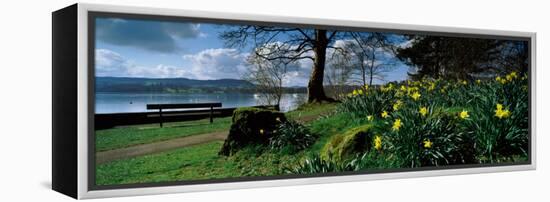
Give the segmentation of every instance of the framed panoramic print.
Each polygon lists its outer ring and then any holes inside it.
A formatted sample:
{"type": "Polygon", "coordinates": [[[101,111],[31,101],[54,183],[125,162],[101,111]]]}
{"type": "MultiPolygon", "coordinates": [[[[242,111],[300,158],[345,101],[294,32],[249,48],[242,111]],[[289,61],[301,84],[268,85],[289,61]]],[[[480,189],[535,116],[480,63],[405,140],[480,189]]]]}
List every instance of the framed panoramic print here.
{"type": "Polygon", "coordinates": [[[319,19],[300,18],[104,5],[76,4],[53,13],[53,189],[75,198],[89,198],[198,191],[395,178],[523,170],[535,169],[535,102],[535,33],[319,19]]]}

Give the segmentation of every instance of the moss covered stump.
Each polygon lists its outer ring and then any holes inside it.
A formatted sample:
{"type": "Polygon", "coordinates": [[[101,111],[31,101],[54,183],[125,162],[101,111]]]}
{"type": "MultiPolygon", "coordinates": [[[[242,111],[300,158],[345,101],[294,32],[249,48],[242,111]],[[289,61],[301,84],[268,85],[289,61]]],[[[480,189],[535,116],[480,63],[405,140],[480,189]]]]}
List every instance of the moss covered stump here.
{"type": "Polygon", "coordinates": [[[372,125],[363,125],[348,130],[341,134],[332,137],[326,144],[323,148],[321,152],[321,158],[325,160],[343,161],[352,157],[356,154],[368,151],[372,148],[372,141],[373,135],[371,131],[372,125]]]}
{"type": "Polygon", "coordinates": [[[219,153],[221,155],[229,156],[243,148],[250,145],[268,145],[271,137],[275,134],[274,132],[279,124],[283,123],[287,120],[284,113],[266,109],[247,107],[245,108],[238,108],[233,112],[232,123],[229,134],[222,147],[219,153]]]}

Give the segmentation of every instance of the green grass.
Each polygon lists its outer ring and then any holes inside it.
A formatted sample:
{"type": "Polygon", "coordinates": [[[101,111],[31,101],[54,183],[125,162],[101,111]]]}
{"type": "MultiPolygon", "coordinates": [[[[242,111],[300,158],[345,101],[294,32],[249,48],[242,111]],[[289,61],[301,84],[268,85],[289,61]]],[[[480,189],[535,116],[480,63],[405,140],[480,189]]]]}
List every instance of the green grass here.
{"type": "Polygon", "coordinates": [[[96,171],[96,185],[128,184],[178,181],[226,178],[248,176],[261,176],[282,174],[281,170],[302,160],[304,152],[293,155],[282,155],[279,153],[259,152],[254,148],[245,149],[230,157],[219,156],[217,153],[224,142],[218,141],[190,147],[183,148],[166,152],[110,162],[105,164],[98,165],[96,171]]]}
{"type": "Polygon", "coordinates": [[[96,131],[96,151],[104,151],[114,149],[122,148],[135,145],[149,143],[193,135],[229,130],[231,119],[230,117],[225,117],[223,118],[216,118],[212,124],[209,123],[209,119],[206,119],[194,121],[170,123],[166,123],[163,128],[160,128],[158,124],[153,124],[130,126],[120,127],[96,131]]]}
{"type": "MultiPolygon", "coordinates": [[[[154,182],[165,181],[182,180],[182,176],[188,176],[189,179],[196,178],[201,175],[201,172],[211,171],[215,169],[194,169],[205,165],[219,165],[215,162],[218,158],[217,152],[223,142],[213,142],[206,144],[184,148],[167,152],[150,155],[124,160],[120,160],[97,166],[96,179],[97,185],[116,184],[127,184],[143,182],[154,182]]],[[[218,176],[222,178],[227,176],[218,176]]]]}
{"type": "Polygon", "coordinates": [[[302,105],[298,108],[295,110],[286,113],[287,118],[297,120],[303,119],[307,119],[307,120],[316,118],[320,116],[329,114],[333,112],[336,106],[336,103],[324,103],[322,104],[306,104],[302,105]]]}

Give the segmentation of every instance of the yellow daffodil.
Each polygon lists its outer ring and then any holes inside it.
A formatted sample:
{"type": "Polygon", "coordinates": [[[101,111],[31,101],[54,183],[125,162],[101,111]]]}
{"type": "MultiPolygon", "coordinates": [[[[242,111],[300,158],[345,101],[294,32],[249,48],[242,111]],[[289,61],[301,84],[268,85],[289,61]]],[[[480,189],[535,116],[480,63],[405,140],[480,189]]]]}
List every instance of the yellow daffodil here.
{"type": "Polygon", "coordinates": [[[517,72],[514,71],[509,74],[512,78],[517,78],[518,77],[517,72]]]}
{"type": "Polygon", "coordinates": [[[407,91],[407,86],[406,88],[403,84],[400,88],[401,91],[407,91]]]}
{"type": "Polygon", "coordinates": [[[397,91],[395,94],[396,97],[402,97],[403,96],[403,92],[401,91],[397,91]]]}
{"type": "Polygon", "coordinates": [[[382,148],[382,139],[380,135],[377,135],[374,139],[374,148],[378,150],[381,150],[382,148]]]}
{"type": "Polygon", "coordinates": [[[499,118],[499,119],[506,118],[510,116],[510,111],[508,109],[504,110],[503,109],[503,105],[501,104],[497,104],[495,112],[495,116],[499,118]]]}
{"type": "Polygon", "coordinates": [[[400,119],[396,119],[393,124],[392,129],[392,130],[397,131],[399,130],[402,125],[402,123],[400,119]]]}
{"type": "Polygon", "coordinates": [[[429,86],[428,91],[433,91],[434,90],[436,85],[434,85],[436,84],[432,82],[430,85],[430,88],[429,86]]]}
{"type": "Polygon", "coordinates": [[[506,80],[508,81],[512,81],[513,77],[509,74],[510,75],[506,75],[506,80]]]}
{"type": "Polygon", "coordinates": [[[407,90],[407,95],[411,96],[412,94],[417,92],[419,90],[418,87],[409,87],[407,90]]]}
{"type": "Polygon", "coordinates": [[[403,101],[397,100],[395,104],[393,106],[393,110],[396,111],[402,106],[402,102],[403,101]]]}
{"type": "Polygon", "coordinates": [[[423,142],[424,148],[431,148],[433,144],[434,143],[429,140],[430,139],[425,139],[423,142]]]}
{"type": "Polygon", "coordinates": [[[389,83],[385,86],[387,87],[381,86],[380,88],[382,92],[387,92],[393,90],[394,86],[393,83],[389,83]]]}
{"type": "Polygon", "coordinates": [[[477,79],[479,80],[476,80],[476,83],[479,84],[481,83],[481,80],[477,79]]]}
{"type": "Polygon", "coordinates": [[[463,85],[467,85],[468,84],[466,80],[464,80],[461,82],[463,85]]]}
{"type": "Polygon", "coordinates": [[[389,116],[387,111],[383,111],[381,114],[382,119],[383,118],[387,118],[389,116]]]}
{"type": "Polygon", "coordinates": [[[470,117],[468,113],[468,111],[464,110],[463,111],[459,113],[459,117],[462,119],[465,119],[470,117]]]}
{"type": "Polygon", "coordinates": [[[368,115],[367,118],[368,121],[372,121],[373,120],[373,116],[372,115],[368,115]]]}
{"type": "Polygon", "coordinates": [[[428,112],[427,108],[425,107],[421,107],[419,111],[419,112],[422,116],[426,116],[426,115],[428,112]]]}
{"type": "Polygon", "coordinates": [[[421,96],[422,95],[418,92],[414,92],[411,96],[412,99],[413,97],[413,100],[417,101],[421,96]]]}
{"type": "Polygon", "coordinates": [[[509,117],[510,115],[510,111],[508,110],[503,110],[501,111],[495,111],[495,116],[496,116],[500,119],[509,117]]]}
{"type": "Polygon", "coordinates": [[[508,81],[506,79],[502,78],[499,76],[498,76],[494,79],[497,81],[501,83],[502,84],[504,84],[508,81]]]}
{"type": "Polygon", "coordinates": [[[260,134],[264,135],[262,134],[264,134],[264,130],[262,129],[259,130],[260,134]]]}
{"type": "Polygon", "coordinates": [[[364,85],[364,89],[367,90],[369,89],[369,85],[364,85]]]}

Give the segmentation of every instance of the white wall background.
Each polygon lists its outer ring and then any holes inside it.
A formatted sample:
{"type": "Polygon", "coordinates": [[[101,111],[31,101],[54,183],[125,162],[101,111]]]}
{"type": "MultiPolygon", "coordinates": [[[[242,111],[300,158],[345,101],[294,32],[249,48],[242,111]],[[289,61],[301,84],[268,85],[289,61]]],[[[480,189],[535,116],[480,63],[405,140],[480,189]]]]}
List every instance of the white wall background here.
{"type": "MultiPolygon", "coordinates": [[[[550,95],[546,88],[550,88],[550,73],[548,69],[550,50],[549,6],[543,0],[529,0],[515,1],[507,0],[493,1],[465,0],[444,2],[440,0],[381,0],[377,1],[361,0],[340,0],[323,2],[319,0],[273,0],[269,1],[221,0],[118,0],[89,0],[90,3],[112,3],[127,5],[260,14],[384,22],[508,30],[538,32],[537,55],[537,113],[538,169],[533,171],[391,180],[299,186],[165,195],[103,199],[109,201],[296,201],[446,201],[541,201],[550,199],[550,172],[548,161],[550,151],[547,133],[550,95]]],[[[0,186],[0,201],[68,201],[69,198],[50,190],[51,156],[51,12],[76,2],[67,0],[43,1],[20,0],[16,1],[2,1],[0,8],[0,186]]]]}

